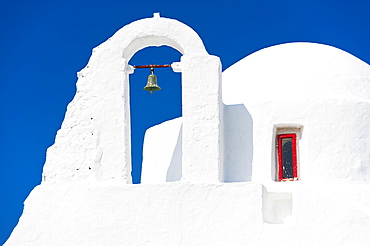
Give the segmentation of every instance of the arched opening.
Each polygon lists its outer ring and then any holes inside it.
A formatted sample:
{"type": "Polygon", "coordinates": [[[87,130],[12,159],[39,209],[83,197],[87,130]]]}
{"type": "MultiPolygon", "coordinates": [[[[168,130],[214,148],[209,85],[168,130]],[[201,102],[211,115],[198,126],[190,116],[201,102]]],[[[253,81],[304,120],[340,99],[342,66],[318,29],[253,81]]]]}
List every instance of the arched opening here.
{"type": "MultiPolygon", "coordinates": [[[[158,79],[158,85],[163,89],[152,94],[142,89],[146,84],[150,69],[135,69],[134,73],[130,75],[130,107],[131,129],[132,177],[133,184],[140,183],[141,177],[143,143],[145,131],[149,128],[162,122],[182,116],[182,100],[181,73],[176,73],[170,68],[159,68],[154,70],[154,72],[158,79]]],[[[171,47],[165,46],[159,47],[148,47],[135,53],[128,63],[131,65],[168,64],[180,61],[181,53],[171,47]]]]}
{"type": "MultiPolygon", "coordinates": [[[[141,112],[146,116],[139,120],[147,123],[151,115],[159,116],[170,111],[168,106],[172,106],[171,97],[178,98],[178,112],[148,124],[145,128],[163,121],[182,115],[181,138],[181,150],[175,141],[176,154],[171,168],[168,173],[172,179],[165,177],[165,181],[177,181],[172,175],[174,170],[181,170],[181,180],[188,182],[218,182],[222,174],[223,160],[223,107],[221,97],[221,64],[219,58],[208,54],[199,36],[189,27],[175,20],[157,17],[136,21],[122,28],[104,43],[95,48],[87,66],[78,73],[77,92],[67,111],[65,119],[53,145],[48,151],[48,158],[44,168],[45,177],[58,180],[84,179],[92,174],[97,180],[110,180],[129,184],[132,183],[131,138],[131,117],[134,127],[138,125],[135,114],[141,112]],[[148,63],[171,63],[175,71],[182,73],[177,75],[167,69],[156,71],[163,90],[152,95],[142,90],[146,83],[148,74],[137,69],[138,81],[135,81],[131,64],[136,63],[135,58],[139,64],[148,63]],[[170,76],[182,76],[178,91],[181,95],[164,93],[172,83],[170,76]],[[168,46],[174,48],[149,48],[158,51],[152,54],[141,50],[151,46],[168,46]],[[138,55],[145,52],[149,61],[132,57],[139,51],[138,55]],[[85,165],[84,172],[74,173],[81,162],[85,165]],[[176,54],[173,58],[165,55],[164,49],[170,50],[176,54]],[[132,118],[130,114],[130,105],[140,105],[137,110],[132,110],[132,118]],[[76,161],[71,162],[64,157],[67,153],[76,161]],[[77,143],[85,149],[75,148],[70,142],[77,143]],[[132,88],[130,101],[129,80],[130,76],[132,88]],[[137,84],[140,95],[136,95],[134,88],[137,84]],[[156,105],[155,99],[162,96],[162,100],[156,105]],[[173,164],[181,162],[181,169],[173,164]],[[90,165],[94,165],[94,169],[89,169],[90,165]],[[74,125],[81,125],[78,130],[74,125]],[[182,54],[180,63],[180,56],[178,52],[182,54]],[[65,167],[70,168],[66,172],[65,167]]],[[[140,165],[135,157],[133,174],[135,183],[140,183],[140,165]]],[[[144,129],[137,139],[133,133],[134,142],[142,138],[144,129]]]]}

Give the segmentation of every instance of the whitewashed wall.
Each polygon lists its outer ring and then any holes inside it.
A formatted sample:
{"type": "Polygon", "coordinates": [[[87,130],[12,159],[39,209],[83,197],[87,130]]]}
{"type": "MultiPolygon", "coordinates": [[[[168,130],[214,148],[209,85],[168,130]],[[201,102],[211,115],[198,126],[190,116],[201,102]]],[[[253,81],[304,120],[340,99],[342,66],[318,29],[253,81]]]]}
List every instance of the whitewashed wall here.
{"type": "Polygon", "coordinates": [[[370,183],[370,66],[353,56],[339,49],[325,45],[309,43],[292,43],[279,45],[261,50],[245,58],[226,70],[223,74],[223,99],[226,104],[243,104],[251,117],[253,128],[253,148],[252,181],[262,182],[266,185],[275,185],[271,171],[275,164],[273,128],[275,124],[303,124],[302,138],[299,143],[300,180],[310,182],[331,181],[357,183],[370,183]]]}
{"type": "MultiPolygon", "coordinates": [[[[297,245],[367,245],[370,238],[367,231],[370,230],[370,123],[370,66],[349,54],[333,47],[310,43],[291,43],[267,48],[245,58],[228,69],[223,74],[223,98],[225,105],[224,118],[225,150],[224,181],[231,182],[250,181],[263,184],[265,188],[262,197],[262,221],[246,222],[244,235],[235,231],[233,245],[264,245],[293,243],[297,245]],[[299,141],[299,182],[275,182],[275,142],[274,127],[279,124],[302,125],[302,137],[299,141]],[[255,234],[250,228],[259,228],[259,237],[249,241],[242,236],[255,234]]],[[[144,143],[151,142],[151,146],[162,146],[158,140],[164,135],[177,136],[181,125],[168,122],[150,129],[144,143]],[[168,123],[169,131],[159,130],[168,123]]],[[[148,147],[144,148],[144,158],[152,149],[161,154],[172,152],[173,156],[181,154],[173,150],[175,144],[158,149],[148,147]]],[[[143,164],[143,173],[148,166],[152,168],[157,164],[146,159],[143,164]]],[[[154,182],[167,182],[163,176],[154,182]]],[[[145,184],[153,182],[149,179],[144,179],[145,184]]],[[[152,179],[159,178],[153,173],[152,179]]],[[[251,182],[234,184],[251,184],[251,182]]],[[[230,185],[235,183],[227,183],[222,185],[230,185]]],[[[155,161],[162,163],[162,159],[155,161]]],[[[167,162],[167,168],[171,165],[167,162]]]]}
{"type": "MultiPolygon", "coordinates": [[[[143,181],[149,184],[131,185],[128,176],[130,157],[117,150],[122,146],[128,152],[129,116],[127,109],[127,75],[132,72],[123,59],[112,67],[106,65],[119,60],[116,47],[129,47],[120,54],[127,58],[137,50],[147,45],[150,38],[137,38],[139,28],[152,23],[150,33],[156,34],[166,31],[178,33],[178,22],[157,17],[130,24],[105,43],[96,49],[86,68],[79,74],[78,91],[67,111],[66,118],[53,146],[49,151],[44,171],[44,181],[33,190],[25,202],[25,209],[16,228],[5,245],[79,245],[280,245],[286,244],[305,245],[368,245],[370,240],[369,129],[370,66],[342,51],[323,45],[302,43],[281,45],[259,51],[225,70],[223,88],[225,107],[221,107],[220,60],[201,52],[196,56],[186,56],[186,51],[168,39],[154,39],[155,44],[166,44],[185,53],[178,68],[182,72],[185,91],[183,117],[152,128],[147,132],[144,149],[143,181]],[[280,123],[301,124],[304,128],[300,142],[300,182],[274,182],[272,176],[273,158],[273,126],[280,123]],[[201,86],[184,82],[194,78],[190,74],[200,68],[213,81],[197,81],[201,86]],[[197,104],[189,101],[193,90],[196,97],[203,89],[207,89],[208,99],[197,104]],[[120,46],[119,36],[132,30],[135,38],[125,46],[120,46]],[[102,113],[107,106],[112,106],[116,114],[102,113]],[[109,81],[102,75],[114,69],[109,81]],[[168,24],[170,28],[155,28],[158,23],[168,24]],[[212,87],[211,91],[202,86],[202,82],[212,87]],[[163,146],[159,152],[152,148],[159,145],[163,146]],[[106,117],[114,117],[106,123],[102,121],[106,117]],[[148,159],[154,152],[159,155],[148,159]],[[99,58],[108,63],[98,63],[99,58]],[[203,151],[206,144],[208,151],[203,151]]],[[[200,39],[196,35],[196,42],[204,52],[200,39]]],[[[197,47],[190,44],[189,50],[197,47]]]]}
{"type": "Polygon", "coordinates": [[[136,21],[124,27],[105,42],[94,49],[91,57],[86,67],[78,73],[77,90],[75,97],[69,105],[61,128],[57,134],[54,145],[48,149],[43,175],[43,182],[60,182],[90,179],[98,181],[108,180],[126,183],[131,183],[131,144],[130,134],[129,75],[135,71],[128,63],[132,56],[138,51],[149,46],[159,46],[166,45],[175,49],[182,53],[181,61],[173,64],[173,70],[182,74],[182,110],[184,118],[182,132],[182,178],[192,182],[219,182],[219,170],[223,165],[223,131],[222,118],[223,110],[221,98],[221,63],[218,57],[209,55],[205,49],[201,39],[191,28],[176,20],[160,17],[157,12],[153,17],[136,21]]]}

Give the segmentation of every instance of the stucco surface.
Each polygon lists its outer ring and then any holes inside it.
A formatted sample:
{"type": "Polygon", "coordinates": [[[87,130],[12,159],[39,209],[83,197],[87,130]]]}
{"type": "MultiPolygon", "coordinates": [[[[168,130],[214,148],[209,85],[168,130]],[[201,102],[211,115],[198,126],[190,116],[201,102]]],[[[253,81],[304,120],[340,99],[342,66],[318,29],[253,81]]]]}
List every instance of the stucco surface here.
{"type": "MultiPolygon", "coordinates": [[[[300,180],[309,182],[330,181],[353,183],[370,183],[370,66],[357,58],[339,49],[325,45],[310,43],[290,43],[263,49],[243,59],[226,70],[223,74],[223,80],[224,122],[225,160],[220,181],[252,181],[261,182],[270,187],[276,185],[274,175],[276,162],[274,149],[275,143],[274,126],[283,124],[292,125],[302,125],[301,139],[299,141],[299,156],[300,180]]],[[[161,135],[178,136],[179,126],[175,130],[163,131],[154,137],[155,127],[151,130],[153,136],[150,141],[159,141],[161,135]]],[[[159,151],[173,153],[172,146],[159,151]]],[[[148,160],[147,166],[156,165],[148,160]]]]}
{"type": "Polygon", "coordinates": [[[131,245],[226,245],[231,242],[250,242],[257,239],[262,221],[262,195],[263,189],[261,185],[249,183],[229,184],[191,184],[174,182],[165,184],[153,185],[121,185],[105,183],[93,184],[85,182],[75,183],[70,182],[66,184],[44,184],[34,189],[25,204],[26,208],[23,214],[19,225],[5,245],[131,245]],[[253,222],[258,226],[248,229],[250,233],[245,233],[246,225],[253,222]],[[235,239],[235,233],[241,236],[235,239]]]}
{"type": "Polygon", "coordinates": [[[221,64],[218,57],[208,55],[200,39],[195,32],[181,23],[157,16],[129,24],[95,50],[88,64],[79,74],[76,96],[69,105],[61,128],[58,132],[54,145],[48,150],[42,183],[33,190],[25,202],[25,209],[16,228],[5,245],[187,245],[281,245],[285,244],[308,245],[368,245],[370,240],[370,125],[370,67],[350,54],[329,46],[304,43],[286,44],[264,49],[245,58],[224,72],[221,91],[221,64]],[[147,131],[144,147],[143,184],[132,185],[130,174],[130,125],[128,85],[129,74],[133,72],[127,61],[133,53],[148,45],[167,45],[177,49],[184,54],[174,70],[182,72],[183,96],[183,117],[155,126],[147,131]],[[300,126],[299,155],[299,182],[275,182],[275,128],[284,124],[300,126]],[[184,40],[178,39],[188,33],[184,40]],[[221,100],[222,92],[225,105],[221,100]]]}
{"type": "Polygon", "coordinates": [[[176,20],[161,17],[156,13],[153,18],[148,18],[136,21],[122,28],[106,41],[94,49],[87,66],[78,73],[77,90],[75,97],[69,105],[61,128],[58,132],[54,144],[48,150],[43,172],[43,182],[62,182],[68,180],[73,181],[87,179],[94,179],[98,181],[111,180],[118,180],[125,183],[131,184],[131,155],[129,89],[129,75],[135,71],[128,63],[134,53],[146,47],[166,45],[174,48],[183,54],[180,61],[173,64],[174,71],[181,72],[182,78],[182,110],[184,118],[182,132],[182,164],[182,178],[194,182],[218,182],[220,169],[223,165],[223,137],[221,90],[221,63],[218,57],[209,55],[197,33],[189,27],[176,20]],[[208,151],[203,151],[204,146],[208,151]]]}
{"type": "Polygon", "coordinates": [[[370,227],[370,187],[362,185],[345,186],[332,183],[328,183],[313,187],[303,184],[296,186],[290,200],[286,200],[286,193],[275,193],[274,199],[265,199],[270,195],[262,185],[250,182],[209,184],[193,184],[178,182],[150,185],[126,185],[104,182],[96,183],[76,182],[44,184],[35,188],[25,202],[25,209],[20,222],[5,245],[156,245],[259,245],[284,244],[288,238],[299,245],[367,245],[370,238],[368,231],[370,227]]]}
{"type": "Polygon", "coordinates": [[[244,105],[250,114],[253,127],[253,149],[252,180],[264,183],[270,187],[276,183],[271,172],[275,166],[274,137],[273,127],[277,124],[299,124],[304,127],[299,145],[299,164],[301,181],[317,182],[322,181],[332,181],[354,183],[370,183],[370,177],[370,85],[370,66],[357,58],[339,49],[325,45],[310,43],[289,43],[266,48],[248,56],[226,70],[223,74],[223,99],[226,104],[240,103],[244,105]]]}
{"type": "Polygon", "coordinates": [[[180,117],[163,123],[154,127],[148,129],[145,134],[145,140],[143,148],[143,156],[141,180],[141,184],[149,184],[162,183],[172,181],[180,181],[182,177],[182,118],[180,117]],[[159,145],[158,143],[158,137],[162,138],[159,145]]]}

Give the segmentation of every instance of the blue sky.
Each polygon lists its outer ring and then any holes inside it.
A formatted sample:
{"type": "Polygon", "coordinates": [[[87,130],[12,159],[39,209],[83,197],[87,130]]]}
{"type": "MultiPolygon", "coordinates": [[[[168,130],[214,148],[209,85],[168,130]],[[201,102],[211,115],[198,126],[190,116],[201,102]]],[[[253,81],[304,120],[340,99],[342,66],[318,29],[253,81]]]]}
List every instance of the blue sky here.
{"type": "MultiPolygon", "coordinates": [[[[0,244],[6,240],[17,223],[23,209],[23,202],[33,188],[41,182],[41,175],[47,148],[53,144],[56,132],[60,127],[68,104],[75,95],[76,73],[86,65],[91,54],[91,50],[113,35],[117,30],[135,20],[150,17],[155,12],[160,12],[162,16],[176,19],[193,28],[201,37],[209,53],[220,57],[224,69],[251,53],[266,47],[282,43],[303,41],[327,44],[343,49],[370,64],[370,0],[345,0],[341,1],[321,0],[304,1],[300,0],[240,0],[236,1],[216,0],[211,1],[193,0],[182,1],[146,0],[136,1],[120,0],[88,1],[72,0],[0,0],[0,7],[0,154],[0,244]]],[[[140,182],[141,159],[141,148],[145,129],[166,120],[181,116],[181,83],[179,74],[173,73],[171,69],[157,69],[158,83],[164,89],[151,95],[143,90],[149,70],[138,70],[130,77],[133,159],[133,178],[136,183],[140,182]]],[[[151,64],[168,64],[179,60],[180,55],[176,50],[166,47],[144,49],[136,54],[130,62],[131,65],[151,64]]]]}

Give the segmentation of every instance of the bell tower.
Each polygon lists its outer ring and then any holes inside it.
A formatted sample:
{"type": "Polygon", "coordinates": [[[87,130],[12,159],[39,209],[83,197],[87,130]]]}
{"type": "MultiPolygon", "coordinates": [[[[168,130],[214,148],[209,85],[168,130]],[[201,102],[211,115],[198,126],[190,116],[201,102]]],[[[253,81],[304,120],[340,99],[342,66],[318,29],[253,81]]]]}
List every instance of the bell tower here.
{"type": "MultiPolygon", "coordinates": [[[[208,54],[199,36],[191,28],[176,20],[161,17],[155,13],[153,18],[142,19],[125,26],[105,42],[94,49],[87,65],[78,74],[76,95],[68,106],[61,128],[57,133],[54,144],[48,149],[41,184],[34,189],[25,202],[24,210],[19,222],[5,245],[143,245],[145,241],[152,245],[162,244],[163,232],[168,236],[176,233],[167,233],[173,229],[172,220],[187,224],[190,217],[178,209],[180,205],[188,207],[191,211],[204,210],[207,205],[202,200],[218,187],[223,163],[223,105],[221,99],[221,64],[219,58],[208,54]],[[130,58],[138,51],[146,47],[164,45],[174,48],[182,54],[180,61],[171,64],[173,71],[181,73],[182,85],[182,181],[153,185],[131,185],[131,155],[129,87],[129,75],[135,72],[135,68],[129,65],[130,58]],[[196,186],[194,202],[182,194],[179,201],[175,197],[196,186]]],[[[215,218],[209,223],[213,224],[224,219],[215,218]]],[[[217,191],[212,197],[218,199],[221,195],[217,191]]],[[[256,185],[258,195],[262,190],[256,185]]],[[[231,204],[233,199],[226,198],[231,204]]],[[[176,240],[169,244],[176,245],[176,240]]],[[[231,194],[228,187],[226,193],[231,194]]]]}
{"type": "Polygon", "coordinates": [[[75,97],[69,105],[61,128],[57,134],[54,145],[49,148],[43,174],[43,182],[51,182],[76,180],[116,181],[127,184],[131,183],[131,152],[130,129],[129,90],[129,77],[136,69],[127,63],[137,51],[150,46],[160,46],[164,45],[174,48],[182,54],[181,61],[172,64],[173,71],[181,73],[182,85],[183,138],[182,151],[183,180],[189,182],[218,182],[220,175],[223,159],[222,117],[221,84],[221,64],[219,58],[208,54],[199,36],[191,28],[176,20],[161,17],[156,12],[153,17],[136,21],[124,27],[105,42],[94,49],[87,66],[78,73],[77,91],[75,97]]]}
{"type": "MultiPolygon", "coordinates": [[[[94,49],[87,66],[78,73],[77,92],[67,109],[64,121],[56,136],[55,143],[48,151],[41,184],[34,188],[24,203],[24,212],[5,246],[22,245],[185,245],[282,245],[291,242],[300,245],[368,245],[370,222],[370,199],[368,149],[370,112],[368,103],[370,70],[368,65],[338,49],[316,44],[288,44],[262,50],[242,60],[229,69],[229,77],[225,74],[225,103],[239,103],[224,106],[221,99],[221,64],[219,58],[208,54],[199,36],[189,27],[178,21],[161,17],[156,13],[153,18],[142,19],[125,26],[105,42],[94,49]],[[136,52],[146,47],[164,45],[174,48],[182,54],[180,61],[170,64],[173,70],[182,74],[182,127],[177,120],[152,127],[157,131],[146,139],[160,140],[159,145],[169,139],[159,134],[165,131],[169,135],[176,132],[178,141],[167,141],[175,147],[162,148],[171,156],[170,149],[178,164],[181,158],[181,178],[160,183],[131,185],[131,159],[129,93],[129,75],[136,71],[128,62],[136,52]],[[280,175],[281,170],[291,168],[291,172],[280,175]],[[226,164],[223,173],[225,144],[226,164]],[[303,127],[306,134],[301,138],[303,127]]],[[[153,79],[147,89],[156,88],[153,79]]],[[[152,166],[161,162],[156,159],[152,166]]]]}

